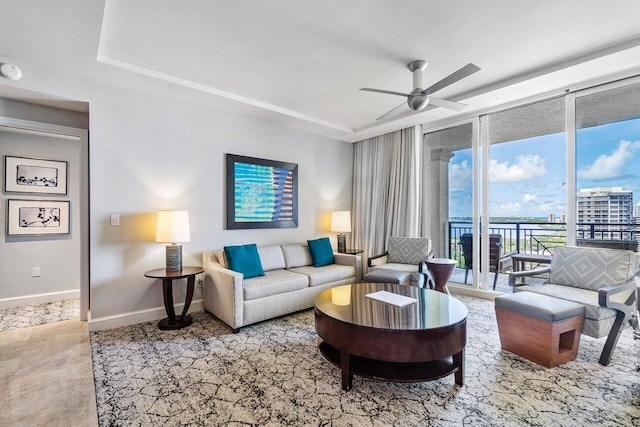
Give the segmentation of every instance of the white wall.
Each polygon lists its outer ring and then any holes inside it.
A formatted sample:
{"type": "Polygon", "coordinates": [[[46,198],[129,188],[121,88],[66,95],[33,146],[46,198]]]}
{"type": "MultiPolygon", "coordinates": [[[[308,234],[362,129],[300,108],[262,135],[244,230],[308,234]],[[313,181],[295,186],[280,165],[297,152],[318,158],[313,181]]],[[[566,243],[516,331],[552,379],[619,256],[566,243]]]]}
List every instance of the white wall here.
{"type": "MultiPolygon", "coordinates": [[[[351,191],[353,148],[351,144],[236,115],[228,114],[183,100],[193,94],[196,102],[202,101],[202,96],[165,83],[140,85],[146,92],[118,87],[83,79],[40,64],[19,61],[24,76],[19,82],[4,81],[0,83],[19,86],[23,89],[89,103],[90,199],[90,268],[91,330],[165,317],[160,282],[143,277],[145,271],[165,266],[165,245],[154,242],[156,211],[160,209],[186,209],[190,211],[191,241],[183,245],[183,265],[202,265],[202,252],[230,244],[255,243],[260,244],[293,242],[321,236],[331,236],[335,242],[335,233],[329,233],[330,211],[347,210],[351,207],[351,191]],[[229,153],[299,163],[299,227],[293,229],[225,230],[224,153],[229,153]],[[159,86],[181,100],[166,98],[149,93],[154,86],[159,86]],[[121,226],[109,225],[109,214],[121,215],[121,226]]],[[[179,283],[174,296],[177,303],[183,301],[185,283],[179,283]]],[[[141,77],[122,73],[122,84],[139,81],[141,77]]],[[[194,307],[202,294],[196,290],[194,307]]]]}
{"type": "MultiPolygon", "coordinates": [[[[2,206],[0,213],[0,223],[4,229],[6,222],[6,208],[8,199],[33,199],[63,201],[70,201],[71,213],[70,235],[32,236],[5,236],[0,241],[0,257],[2,265],[2,274],[0,278],[0,307],[18,305],[63,299],[77,298],[80,287],[80,249],[81,245],[79,219],[80,215],[80,175],[81,149],[79,141],[39,135],[0,131],[0,155],[49,159],[68,162],[68,195],[59,195],[24,193],[3,193],[0,202],[2,206]],[[32,267],[40,267],[41,275],[36,278],[32,277],[32,267]]],[[[4,180],[4,168],[2,174],[4,180]]]]}
{"type": "MultiPolygon", "coordinates": [[[[185,209],[190,212],[191,242],[183,244],[183,265],[202,265],[202,252],[231,244],[256,243],[260,244],[293,242],[330,234],[327,219],[333,209],[348,209],[351,203],[352,145],[239,116],[220,113],[203,107],[121,89],[103,87],[91,102],[90,130],[91,198],[91,315],[93,320],[162,306],[161,283],[143,277],[144,271],[164,266],[165,244],[155,243],[155,214],[158,209],[185,209]],[[299,227],[292,229],[244,230],[225,230],[225,184],[224,153],[229,153],[299,163],[299,227]],[[109,214],[121,214],[121,225],[117,227],[110,225],[109,214]]],[[[201,298],[198,290],[193,300],[201,298]]]]}

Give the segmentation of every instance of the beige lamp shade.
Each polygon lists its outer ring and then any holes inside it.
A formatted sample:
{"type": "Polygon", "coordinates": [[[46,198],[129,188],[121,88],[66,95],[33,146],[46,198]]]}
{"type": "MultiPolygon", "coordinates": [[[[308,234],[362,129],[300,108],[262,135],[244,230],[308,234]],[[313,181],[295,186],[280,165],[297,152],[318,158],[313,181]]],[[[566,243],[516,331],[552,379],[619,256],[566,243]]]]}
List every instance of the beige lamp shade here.
{"type": "Polygon", "coordinates": [[[190,242],[189,216],[188,211],[178,211],[162,210],[157,212],[157,223],[156,242],[174,243],[185,242],[190,242]]]}
{"type": "Polygon", "coordinates": [[[350,211],[335,211],[337,212],[332,212],[331,231],[340,233],[351,232],[351,218],[350,211]]]}

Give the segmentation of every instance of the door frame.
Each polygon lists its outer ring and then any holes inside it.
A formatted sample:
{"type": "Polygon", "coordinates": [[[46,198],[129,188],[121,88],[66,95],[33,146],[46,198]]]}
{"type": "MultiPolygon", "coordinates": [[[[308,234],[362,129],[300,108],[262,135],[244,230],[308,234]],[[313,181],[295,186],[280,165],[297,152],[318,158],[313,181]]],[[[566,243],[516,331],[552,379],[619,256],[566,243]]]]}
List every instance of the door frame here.
{"type": "Polygon", "coordinates": [[[81,159],[80,170],[80,180],[79,184],[80,216],[79,220],[80,232],[80,321],[88,321],[90,313],[90,241],[89,176],[89,133],[87,129],[76,128],[32,121],[4,117],[0,117],[0,129],[11,132],[26,133],[79,142],[81,159]]]}

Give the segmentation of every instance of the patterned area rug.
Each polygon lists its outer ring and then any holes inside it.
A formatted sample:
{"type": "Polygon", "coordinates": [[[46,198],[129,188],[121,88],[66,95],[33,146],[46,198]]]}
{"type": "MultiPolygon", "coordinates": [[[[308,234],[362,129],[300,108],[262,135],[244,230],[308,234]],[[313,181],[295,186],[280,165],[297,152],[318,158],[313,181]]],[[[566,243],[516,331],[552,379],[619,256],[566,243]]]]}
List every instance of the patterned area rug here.
{"type": "Polygon", "coordinates": [[[78,298],[74,300],[67,300],[41,304],[6,308],[0,310],[0,332],[14,329],[34,326],[79,318],[80,314],[80,302],[78,298]]]}
{"type": "Polygon", "coordinates": [[[638,348],[629,329],[624,331],[609,367],[600,366],[597,361],[605,341],[582,336],[577,360],[553,369],[546,369],[506,352],[501,351],[492,302],[465,297],[459,297],[469,307],[465,386],[455,386],[453,376],[426,383],[402,384],[374,381],[355,376],[352,391],[342,392],[339,370],[318,353],[313,311],[309,310],[244,328],[234,335],[228,327],[206,312],[195,313],[193,325],[179,331],[160,331],[153,322],[91,334],[95,381],[100,425],[232,425],[415,426],[640,426],[640,375],[635,370],[638,348]]]}

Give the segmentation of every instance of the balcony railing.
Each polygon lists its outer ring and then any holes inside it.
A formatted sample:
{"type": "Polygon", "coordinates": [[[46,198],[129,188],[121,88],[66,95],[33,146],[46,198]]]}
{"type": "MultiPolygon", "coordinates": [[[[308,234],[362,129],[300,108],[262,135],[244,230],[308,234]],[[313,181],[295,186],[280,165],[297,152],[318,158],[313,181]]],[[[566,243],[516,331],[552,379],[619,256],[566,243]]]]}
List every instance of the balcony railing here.
{"type": "MultiPolygon", "coordinates": [[[[566,223],[557,223],[543,222],[539,223],[525,222],[491,222],[489,226],[489,233],[502,235],[503,253],[514,251],[521,253],[548,255],[552,253],[553,248],[566,245],[566,223]]],[[[640,241],[640,225],[634,225],[607,223],[578,223],[576,229],[576,238],[580,240],[601,240],[640,241]]],[[[464,266],[460,244],[460,235],[472,232],[472,223],[463,221],[449,222],[449,258],[459,260],[459,266],[464,266]]]]}

